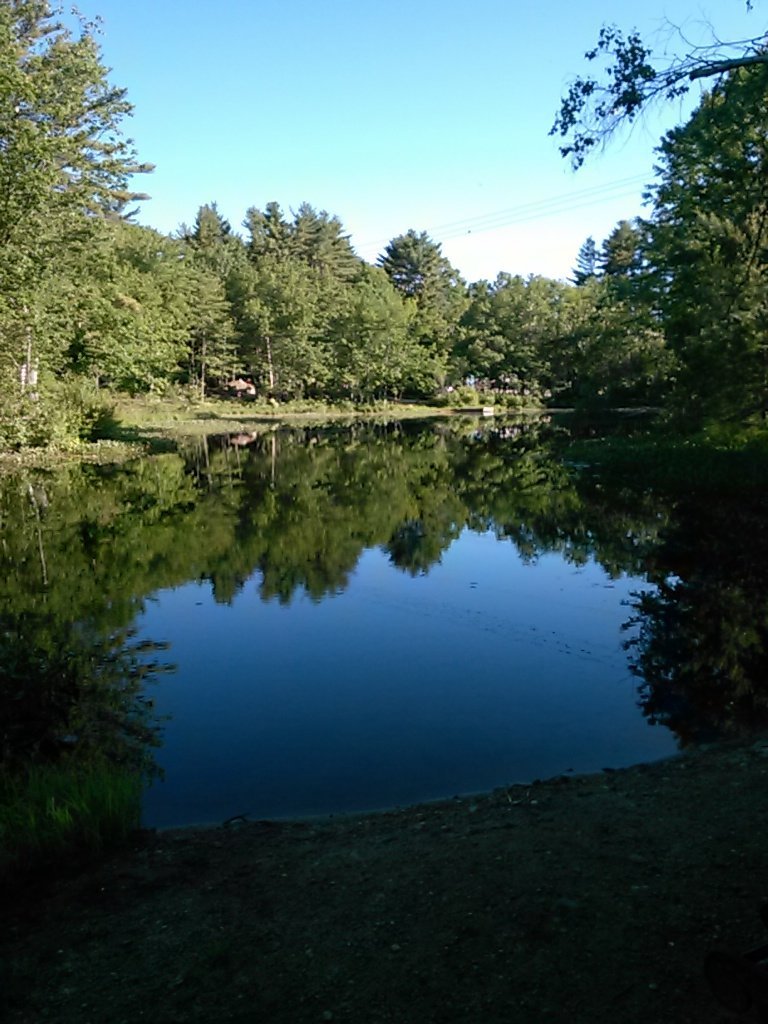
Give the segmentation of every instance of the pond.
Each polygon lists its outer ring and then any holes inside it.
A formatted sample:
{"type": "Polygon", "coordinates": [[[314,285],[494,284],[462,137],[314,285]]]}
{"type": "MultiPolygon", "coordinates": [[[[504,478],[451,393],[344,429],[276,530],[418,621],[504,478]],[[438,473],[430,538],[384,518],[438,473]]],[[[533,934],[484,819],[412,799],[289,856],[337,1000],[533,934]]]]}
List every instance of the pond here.
{"type": "Polygon", "coordinates": [[[766,554],[731,523],[724,539],[720,509],[608,480],[562,460],[566,429],[541,418],[515,422],[441,422],[263,431],[196,441],[176,452],[117,467],[77,467],[7,479],[2,485],[2,644],[17,698],[1,709],[8,718],[3,748],[57,758],[78,749],[158,768],[144,794],[143,822],[154,826],[360,811],[470,793],[551,775],[613,768],[670,755],[677,746],[751,724],[762,705],[747,674],[757,675],[764,656],[758,621],[765,602],[766,554]]]}

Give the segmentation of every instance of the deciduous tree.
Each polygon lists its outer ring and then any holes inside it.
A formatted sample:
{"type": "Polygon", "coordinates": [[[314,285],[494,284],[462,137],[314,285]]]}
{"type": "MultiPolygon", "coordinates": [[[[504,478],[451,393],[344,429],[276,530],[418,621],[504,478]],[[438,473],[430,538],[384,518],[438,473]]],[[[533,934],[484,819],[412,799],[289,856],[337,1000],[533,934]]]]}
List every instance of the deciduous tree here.
{"type": "Polygon", "coordinates": [[[762,31],[751,39],[722,42],[713,29],[710,39],[692,46],[683,42],[684,50],[670,59],[665,52],[657,57],[636,29],[626,34],[615,25],[604,25],[600,31],[596,46],[584,55],[589,64],[604,65],[597,75],[576,76],[564,97],[550,133],[564,140],[559,150],[578,169],[592,149],[605,143],[621,126],[633,123],[651,103],[657,100],[670,100],[684,95],[696,80],[725,76],[736,67],[756,71],[768,64],[768,34],[762,31]]]}
{"type": "Polygon", "coordinates": [[[5,0],[0,6],[0,252],[0,378],[7,392],[33,385],[39,368],[59,369],[60,339],[44,328],[62,261],[89,244],[103,219],[123,216],[128,203],[142,197],[129,187],[132,174],[150,169],[137,161],[131,142],[121,137],[121,121],[132,111],[123,90],[110,85],[95,37],[94,26],[80,19],[73,30],[58,20],[58,12],[45,0],[5,0]]]}

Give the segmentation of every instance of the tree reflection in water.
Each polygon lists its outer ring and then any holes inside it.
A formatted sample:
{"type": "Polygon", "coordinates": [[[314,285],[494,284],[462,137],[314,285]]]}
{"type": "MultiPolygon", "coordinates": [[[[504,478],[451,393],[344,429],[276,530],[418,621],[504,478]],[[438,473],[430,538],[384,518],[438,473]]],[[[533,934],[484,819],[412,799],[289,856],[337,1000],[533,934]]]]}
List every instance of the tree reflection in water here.
{"type": "Polygon", "coordinates": [[[76,745],[83,753],[102,749],[129,761],[157,737],[146,700],[146,677],[161,668],[155,656],[161,645],[129,635],[133,621],[154,592],[190,581],[210,580],[216,601],[230,603],[246,582],[255,578],[262,598],[288,604],[299,591],[316,600],[343,590],[365,549],[385,550],[396,569],[414,575],[429,573],[462,530],[489,531],[513,543],[528,562],[554,551],[576,566],[594,558],[613,578],[625,573],[647,577],[652,587],[637,598],[631,616],[630,663],[641,679],[640,701],[649,720],[670,726],[684,741],[766,723],[767,546],[759,507],[734,501],[711,503],[647,488],[642,480],[600,478],[561,458],[567,431],[547,420],[531,417],[499,425],[465,421],[254,430],[251,434],[191,441],[176,453],[140,460],[123,467],[69,467],[58,473],[27,473],[1,482],[0,609],[2,756],[6,766],[28,757],[57,758],[76,745]]]}
{"type": "Polygon", "coordinates": [[[768,543],[764,527],[764,508],[753,499],[748,502],[724,498],[716,504],[689,499],[676,505],[675,516],[654,555],[655,566],[648,576],[657,588],[638,595],[632,622],[639,630],[628,644],[633,672],[641,679],[640,694],[642,708],[651,721],[669,726],[684,744],[725,734],[736,735],[768,727],[768,543]]]}

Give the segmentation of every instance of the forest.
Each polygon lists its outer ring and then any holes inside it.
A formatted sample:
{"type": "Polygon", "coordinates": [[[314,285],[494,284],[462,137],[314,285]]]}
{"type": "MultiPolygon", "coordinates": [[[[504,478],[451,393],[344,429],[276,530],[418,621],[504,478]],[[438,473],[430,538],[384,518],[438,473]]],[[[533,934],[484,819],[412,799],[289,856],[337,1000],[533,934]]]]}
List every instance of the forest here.
{"type": "Polygon", "coordinates": [[[0,448],[75,444],[100,437],[109,424],[114,393],[182,395],[190,401],[225,392],[234,379],[245,382],[249,394],[277,405],[294,399],[319,400],[351,408],[401,397],[444,404],[602,408],[641,406],[663,407],[691,430],[713,423],[747,424],[764,420],[768,398],[768,198],[763,170],[768,153],[768,67],[761,62],[722,73],[686,122],[659,142],[655,180],[647,186],[648,217],[621,221],[605,240],[585,239],[569,281],[499,274],[494,281],[465,282],[427,233],[411,227],[390,240],[373,266],[357,257],[340,217],[307,203],[285,212],[276,201],[248,208],[241,230],[235,230],[208,200],[169,236],[134,222],[138,202],[147,197],[133,186],[149,170],[121,129],[132,107],[124,91],[110,83],[92,28],[83,21],[75,29],[59,24],[46,0],[15,0],[0,9],[0,448]]]}

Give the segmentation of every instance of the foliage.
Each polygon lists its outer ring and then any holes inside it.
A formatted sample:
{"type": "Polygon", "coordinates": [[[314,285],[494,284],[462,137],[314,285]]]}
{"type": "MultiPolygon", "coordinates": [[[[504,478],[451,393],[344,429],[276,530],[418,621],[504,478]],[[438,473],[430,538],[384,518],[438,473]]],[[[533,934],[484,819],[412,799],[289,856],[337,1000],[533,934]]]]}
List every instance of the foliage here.
{"type": "Polygon", "coordinates": [[[213,393],[242,396],[268,411],[285,402],[371,403],[412,397],[449,404],[466,386],[477,391],[479,401],[515,407],[556,403],[586,408],[662,405],[674,409],[688,426],[768,416],[766,340],[765,155],[767,72],[759,40],[745,44],[735,71],[723,56],[700,51],[666,80],[640,36],[604,28],[590,61],[609,60],[607,87],[588,77],[574,84],[556,125],[577,163],[598,137],[580,121],[592,109],[604,129],[638,113],[654,90],[683,88],[683,74],[715,71],[720,78],[688,123],[663,139],[648,220],[621,220],[601,243],[591,235],[580,248],[571,282],[506,274],[467,285],[429,234],[411,229],[392,238],[372,268],[356,255],[340,218],[305,202],[287,213],[274,201],[248,208],[241,238],[212,201],[199,207],[191,227],[183,226],[171,237],[129,222],[126,205],[140,196],[129,189],[131,175],[145,169],[119,132],[130,107],[123,91],[109,84],[90,25],[75,18],[73,32],[59,25],[45,0],[17,0],[0,7],[0,101],[0,183],[7,198],[0,216],[0,449],[48,445],[74,449],[85,440],[116,429],[100,390],[138,395],[186,394],[201,404],[213,393]]]}
{"type": "Polygon", "coordinates": [[[768,350],[764,327],[768,313],[768,195],[767,191],[768,67],[734,72],[704,99],[687,124],[667,134],[660,147],[659,181],[653,188],[654,210],[648,227],[656,305],[663,321],[668,342],[680,365],[675,402],[689,422],[743,420],[768,414],[768,350]]]}
{"type": "Polygon", "coordinates": [[[131,145],[120,137],[120,122],[131,110],[123,91],[108,84],[91,26],[81,21],[75,35],[59,22],[46,0],[11,0],[0,6],[0,192],[3,196],[0,223],[0,376],[16,380],[20,391],[33,383],[38,365],[55,370],[60,353],[56,332],[47,331],[52,291],[56,293],[61,255],[79,254],[88,248],[102,218],[118,216],[137,195],[128,188],[129,176],[148,167],[137,163],[131,145]]]}
{"type": "Polygon", "coordinates": [[[548,376],[548,347],[554,344],[561,331],[562,299],[569,286],[540,277],[523,278],[500,273],[494,283],[480,282],[470,287],[470,303],[461,320],[462,336],[458,349],[466,374],[479,380],[485,387],[511,395],[528,397],[546,384],[548,376]]]}
{"type": "Polygon", "coordinates": [[[412,322],[412,333],[424,350],[423,372],[413,382],[416,391],[434,392],[435,385],[443,385],[449,376],[449,357],[458,340],[458,322],[467,305],[466,289],[458,272],[442,254],[440,244],[435,242],[424,232],[418,233],[412,229],[391,240],[377,261],[395,287],[406,300],[410,299],[416,304],[412,322]]]}
{"type": "Polygon", "coordinates": [[[650,104],[657,100],[672,100],[684,95],[694,80],[725,75],[737,67],[760,71],[768,60],[765,34],[729,43],[714,39],[713,43],[693,46],[685,53],[669,59],[664,52],[657,60],[636,29],[626,34],[615,25],[604,25],[600,30],[596,46],[585,54],[586,61],[606,64],[597,76],[579,76],[574,79],[563,98],[550,133],[566,141],[559,147],[562,155],[569,158],[575,168],[580,167],[591,150],[607,141],[623,125],[633,123],[650,104]]]}
{"type": "Polygon", "coordinates": [[[415,309],[411,305],[403,302],[384,272],[378,268],[366,266],[356,287],[348,292],[348,301],[340,305],[328,326],[333,354],[333,371],[331,387],[340,395],[358,401],[369,401],[389,395],[399,396],[412,379],[419,360],[419,351],[410,331],[415,309]]]}
{"type": "Polygon", "coordinates": [[[247,211],[244,224],[249,235],[248,250],[250,257],[257,265],[262,258],[270,257],[280,262],[295,260],[338,281],[351,281],[357,276],[361,263],[354,252],[340,220],[324,211],[317,212],[309,203],[302,203],[290,223],[285,219],[278,203],[270,201],[263,212],[253,206],[247,211]]]}
{"type": "Polygon", "coordinates": [[[595,277],[598,272],[598,250],[594,238],[589,235],[578,252],[577,257],[576,266],[573,271],[573,275],[571,279],[572,283],[578,286],[584,285],[595,277]]]}
{"type": "Polygon", "coordinates": [[[4,138],[0,168],[4,201],[0,218],[0,242],[33,256],[28,247],[34,244],[31,231],[82,216],[83,212],[119,212],[138,195],[126,188],[129,176],[148,167],[138,164],[130,144],[119,136],[119,123],[131,110],[123,91],[108,84],[91,25],[80,20],[76,36],[61,23],[46,0],[9,0],[0,7],[0,59],[3,68],[0,137],[4,138]]]}

